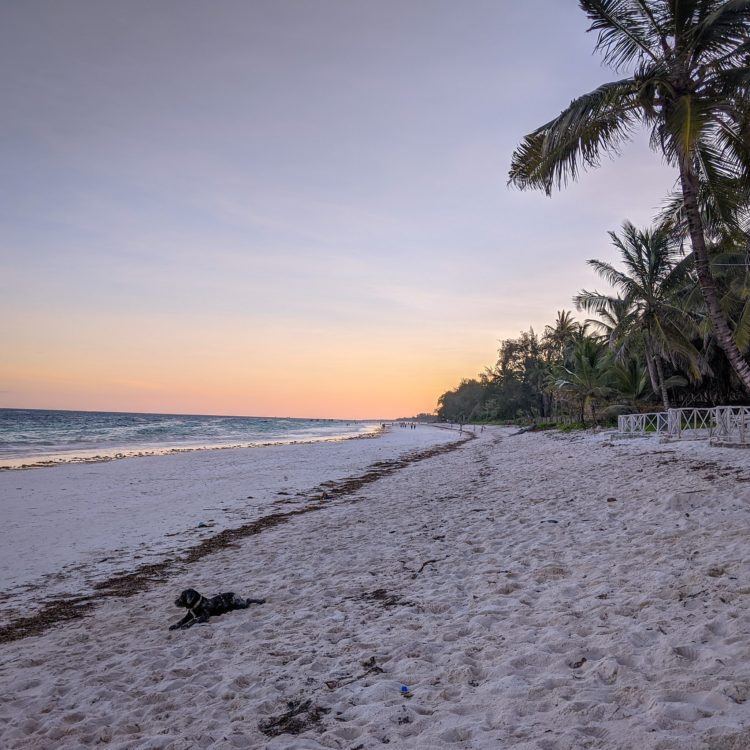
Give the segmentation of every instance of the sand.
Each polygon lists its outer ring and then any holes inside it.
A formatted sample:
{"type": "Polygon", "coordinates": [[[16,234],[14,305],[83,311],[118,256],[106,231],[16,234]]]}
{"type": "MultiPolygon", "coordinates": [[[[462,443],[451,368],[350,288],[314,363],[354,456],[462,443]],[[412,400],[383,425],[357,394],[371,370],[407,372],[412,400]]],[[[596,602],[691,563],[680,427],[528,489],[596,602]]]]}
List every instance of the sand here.
{"type": "Polygon", "coordinates": [[[238,449],[206,450],[94,463],[70,463],[49,468],[0,472],[3,523],[0,527],[0,591],[3,598],[0,626],[57,596],[85,594],[109,575],[145,564],[158,562],[224,529],[236,527],[274,511],[304,505],[322,482],[335,481],[363,471],[373,462],[390,460],[414,450],[455,440],[456,432],[424,426],[417,430],[394,428],[382,437],[238,449]]]}
{"type": "MultiPolygon", "coordinates": [[[[750,578],[750,453],[693,444],[662,445],[651,440],[613,441],[606,435],[517,434],[497,427],[450,451],[419,461],[330,499],[322,509],[299,515],[177,570],[136,597],[106,599],[88,616],[3,645],[0,672],[0,746],[10,748],[331,748],[446,748],[738,750],[750,747],[750,578]],[[210,594],[225,590],[267,598],[267,604],[228,614],[186,631],[169,632],[166,627],[181,615],[171,601],[188,584],[210,594]]],[[[209,493],[210,466],[194,484],[209,493]]]]}

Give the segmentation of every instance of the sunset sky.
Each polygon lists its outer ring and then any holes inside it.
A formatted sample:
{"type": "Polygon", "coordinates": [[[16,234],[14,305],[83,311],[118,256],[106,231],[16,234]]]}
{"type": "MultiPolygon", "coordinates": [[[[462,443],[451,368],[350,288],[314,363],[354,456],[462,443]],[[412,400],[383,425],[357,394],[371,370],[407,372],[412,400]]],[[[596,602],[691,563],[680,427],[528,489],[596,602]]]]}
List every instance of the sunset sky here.
{"type": "Polygon", "coordinates": [[[580,288],[597,286],[584,259],[614,257],[605,234],[626,219],[646,223],[672,186],[674,177],[640,139],[624,155],[551,199],[506,188],[509,159],[521,136],[559,112],[573,97],[614,76],[595,57],[585,18],[572,0],[237,0],[22,1],[0,8],[0,162],[0,406],[319,417],[395,417],[433,410],[438,394],[493,362],[498,340],[531,326],[540,331],[580,288]]]}

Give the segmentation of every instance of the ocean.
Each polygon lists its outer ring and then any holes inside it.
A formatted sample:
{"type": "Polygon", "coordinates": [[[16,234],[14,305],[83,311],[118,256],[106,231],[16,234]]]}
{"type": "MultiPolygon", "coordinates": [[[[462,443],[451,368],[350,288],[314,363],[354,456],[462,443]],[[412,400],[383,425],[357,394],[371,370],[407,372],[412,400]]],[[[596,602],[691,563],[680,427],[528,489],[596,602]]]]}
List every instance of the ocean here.
{"type": "Polygon", "coordinates": [[[143,454],[156,454],[182,450],[235,447],[342,439],[371,434],[378,425],[372,422],[314,419],[162,414],[0,409],[0,468],[51,464],[69,461],[96,460],[143,454]]]}

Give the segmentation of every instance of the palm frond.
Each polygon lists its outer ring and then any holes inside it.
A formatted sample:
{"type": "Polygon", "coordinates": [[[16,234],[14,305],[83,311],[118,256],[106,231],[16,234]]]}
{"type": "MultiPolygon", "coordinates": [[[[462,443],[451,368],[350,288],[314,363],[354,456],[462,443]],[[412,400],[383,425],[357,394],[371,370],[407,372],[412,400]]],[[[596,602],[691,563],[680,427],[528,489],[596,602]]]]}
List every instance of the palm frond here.
{"type": "Polygon", "coordinates": [[[596,49],[602,53],[605,61],[615,69],[621,68],[644,55],[656,61],[659,53],[654,50],[654,28],[652,19],[639,5],[627,0],[579,0],[579,4],[591,21],[590,30],[598,34],[596,49]]]}
{"type": "Polygon", "coordinates": [[[694,58],[727,54],[732,52],[743,42],[747,42],[747,26],[750,21],[750,0],[724,0],[726,1],[711,3],[713,9],[702,18],[690,31],[689,38],[694,58]]]}
{"type": "Polygon", "coordinates": [[[577,178],[581,170],[598,166],[603,154],[617,154],[622,145],[629,139],[639,119],[637,98],[640,84],[632,78],[606,84],[576,99],[557,117],[525,137],[513,155],[508,182],[521,189],[535,188],[542,189],[549,195],[554,187],[560,187],[577,178]]]}

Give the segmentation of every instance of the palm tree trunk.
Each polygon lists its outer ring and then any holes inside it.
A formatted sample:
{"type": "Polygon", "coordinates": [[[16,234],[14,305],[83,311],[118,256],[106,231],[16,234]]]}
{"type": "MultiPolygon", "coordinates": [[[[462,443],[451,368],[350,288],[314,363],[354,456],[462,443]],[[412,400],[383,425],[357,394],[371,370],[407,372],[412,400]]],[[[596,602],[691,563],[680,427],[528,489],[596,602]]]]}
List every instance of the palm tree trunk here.
{"type": "Polygon", "coordinates": [[[665,410],[670,410],[670,405],[668,393],[665,383],[663,364],[660,354],[654,355],[654,359],[658,377],[660,392],[665,410]]]}
{"type": "Polygon", "coordinates": [[[679,163],[683,200],[695,259],[696,271],[703,296],[716,339],[746,391],[750,394],[750,367],[738,347],[720,304],[716,283],[711,272],[702,219],[698,205],[698,180],[688,154],[682,154],[679,163]]]}
{"type": "Polygon", "coordinates": [[[645,357],[650,380],[654,394],[659,393],[659,385],[656,371],[654,363],[654,359],[650,344],[648,340],[646,340],[645,347],[645,357]]]}

